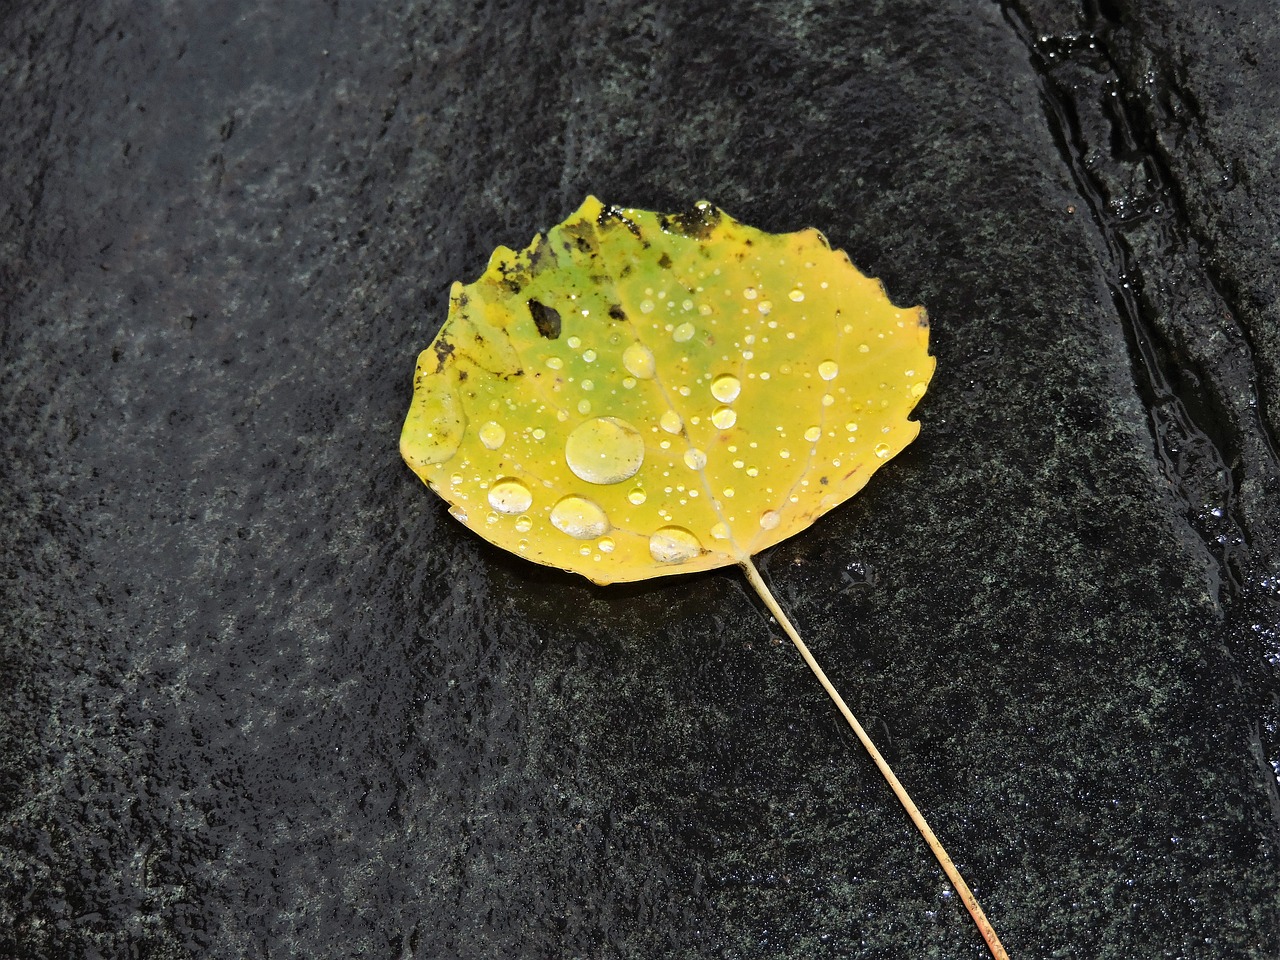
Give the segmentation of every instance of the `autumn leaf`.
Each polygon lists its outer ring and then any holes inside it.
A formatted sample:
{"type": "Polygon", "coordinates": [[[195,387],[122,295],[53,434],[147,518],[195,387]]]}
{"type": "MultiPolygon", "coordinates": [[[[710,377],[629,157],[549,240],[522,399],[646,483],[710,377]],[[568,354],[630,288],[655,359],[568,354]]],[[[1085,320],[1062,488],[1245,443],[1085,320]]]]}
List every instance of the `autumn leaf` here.
{"type": "Polygon", "coordinates": [[[576,572],[602,584],[739,565],[880,767],[968,906],[996,957],[1005,955],[975,899],[910,799],[781,610],[751,561],[753,555],[795,534],[861,489],[873,473],[914,439],[920,426],[908,416],[926,390],[934,369],[925,311],[894,307],[879,282],[862,274],[815,229],[775,235],[742,225],[705,201],[676,215],[609,207],[590,196],[574,214],[518,252],[499,246],[479,280],[451,288],[449,318],[416,363],[413,401],[401,436],[401,452],[408,465],[449,504],[452,515],[493,544],[537,562],[576,572]]]}

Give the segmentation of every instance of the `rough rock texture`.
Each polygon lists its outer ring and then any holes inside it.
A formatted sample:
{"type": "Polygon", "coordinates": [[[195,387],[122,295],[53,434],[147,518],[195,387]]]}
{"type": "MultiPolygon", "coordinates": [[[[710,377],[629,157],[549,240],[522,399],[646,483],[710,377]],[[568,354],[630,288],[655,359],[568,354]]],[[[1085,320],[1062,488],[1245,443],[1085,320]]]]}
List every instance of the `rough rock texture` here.
{"type": "Polygon", "coordinates": [[[929,0],[835,4],[534,4],[64,3],[30,0],[0,12],[0,511],[0,957],[978,957],[985,951],[917,836],[814,682],[733,573],[605,589],[503,556],[458,526],[397,459],[414,355],[443,319],[448,282],[477,275],[496,244],[522,245],[593,192],[612,203],[671,210],[701,196],[770,231],[817,225],[902,302],[929,306],[939,371],[920,409],[923,436],[852,502],[760,560],[776,590],[965,871],[1016,958],[1274,958],[1280,938],[1280,713],[1272,664],[1280,661],[1280,25],[1263,0],[979,3],[929,0]]]}

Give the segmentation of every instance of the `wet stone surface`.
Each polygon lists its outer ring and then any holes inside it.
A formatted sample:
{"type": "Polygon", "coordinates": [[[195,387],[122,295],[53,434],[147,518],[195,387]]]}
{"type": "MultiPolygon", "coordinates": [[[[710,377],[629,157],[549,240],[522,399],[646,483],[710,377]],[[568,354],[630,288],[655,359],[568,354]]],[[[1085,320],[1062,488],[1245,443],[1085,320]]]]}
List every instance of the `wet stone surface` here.
{"type": "MultiPolygon", "coordinates": [[[[0,957],[983,957],[983,947],[911,826],[797,658],[732,571],[602,589],[495,550],[455,521],[397,457],[414,360],[444,319],[450,281],[477,277],[496,245],[518,246],[594,193],[615,204],[676,211],[705,196],[744,222],[775,232],[816,225],[903,305],[926,304],[939,368],[918,411],[923,433],[852,501],[759,558],[764,574],[960,864],[1015,957],[1272,958],[1280,941],[1280,713],[1272,664],[1279,659],[1280,208],[1279,31],[1270,4],[874,2],[857,6],[620,4],[535,14],[516,4],[317,5],[20,3],[0,13],[0,318],[0,507],[8,524],[0,556],[0,957]]],[[[518,510],[524,497],[512,486],[485,508],[518,510]]]]}

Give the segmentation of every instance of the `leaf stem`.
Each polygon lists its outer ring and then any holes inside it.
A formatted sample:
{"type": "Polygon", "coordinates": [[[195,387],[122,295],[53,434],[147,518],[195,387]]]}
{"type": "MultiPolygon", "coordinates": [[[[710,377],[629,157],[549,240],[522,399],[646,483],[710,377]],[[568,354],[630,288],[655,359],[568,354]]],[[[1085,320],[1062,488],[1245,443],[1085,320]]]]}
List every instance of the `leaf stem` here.
{"type": "Polygon", "coordinates": [[[929,846],[936,859],[964,903],[995,960],[1008,960],[1008,955],[974,895],[920,811],[843,699],[813,656],[761,577],[749,556],[740,563],[748,580],[775,619],[787,634],[823,688],[842,714],[880,771],[916,827],[929,846]]]}

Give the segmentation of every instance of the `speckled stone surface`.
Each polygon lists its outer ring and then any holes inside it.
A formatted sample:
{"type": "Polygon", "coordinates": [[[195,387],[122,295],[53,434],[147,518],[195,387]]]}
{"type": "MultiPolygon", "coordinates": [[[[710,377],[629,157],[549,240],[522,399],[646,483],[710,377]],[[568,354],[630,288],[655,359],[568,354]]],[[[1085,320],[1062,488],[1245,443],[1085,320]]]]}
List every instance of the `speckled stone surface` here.
{"type": "Polygon", "coordinates": [[[610,203],[672,210],[702,196],[765,230],[818,226],[901,302],[928,306],[939,372],[919,409],[922,437],[851,502],[759,560],[765,575],[966,873],[1014,958],[1271,958],[1280,953],[1280,711],[1272,664],[1280,661],[1280,127],[1280,29],[1269,3],[967,2],[538,5],[108,2],[18,2],[0,12],[0,510],[0,955],[7,958],[472,957],[981,958],[986,951],[918,837],[815,683],[733,572],[606,589],[502,555],[454,522],[397,458],[414,357],[443,320],[449,282],[476,277],[496,244],[522,245],[593,192],[610,203]]]}

